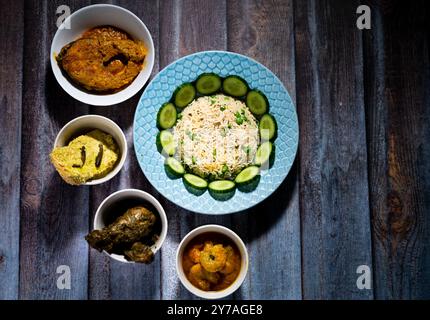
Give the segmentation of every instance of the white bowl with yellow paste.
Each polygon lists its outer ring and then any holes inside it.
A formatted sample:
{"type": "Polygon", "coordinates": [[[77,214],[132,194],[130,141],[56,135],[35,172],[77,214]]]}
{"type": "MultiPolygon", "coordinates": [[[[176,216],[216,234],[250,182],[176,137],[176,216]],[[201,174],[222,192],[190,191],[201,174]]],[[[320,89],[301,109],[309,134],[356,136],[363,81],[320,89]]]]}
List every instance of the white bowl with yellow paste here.
{"type": "MultiPolygon", "coordinates": [[[[65,181],[72,184],[87,185],[95,185],[103,183],[115,177],[122,168],[127,157],[127,142],[124,134],[120,127],[113,121],[105,117],[97,115],[85,115],[74,119],[69,122],[61,129],[56,138],[54,144],[54,149],[67,146],[69,143],[77,138],[79,139],[83,136],[94,130],[98,130],[112,137],[117,147],[117,158],[112,168],[110,168],[108,172],[99,178],[92,179],[83,183],[72,183],[78,179],[72,177],[71,179],[67,179],[66,175],[59,172],[65,181]]],[[[77,172],[82,171],[82,175],[85,175],[90,165],[94,164],[95,160],[95,152],[88,154],[88,159],[85,159],[85,164],[80,168],[71,169],[73,175],[76,175],[77,172]]],[[[112,152],[106,148],[105,144],[103,155],[106,157],[112,156],[112,152]]],[[[58,164],[56,164],[57,172],[58,170],[58,164]]]]}

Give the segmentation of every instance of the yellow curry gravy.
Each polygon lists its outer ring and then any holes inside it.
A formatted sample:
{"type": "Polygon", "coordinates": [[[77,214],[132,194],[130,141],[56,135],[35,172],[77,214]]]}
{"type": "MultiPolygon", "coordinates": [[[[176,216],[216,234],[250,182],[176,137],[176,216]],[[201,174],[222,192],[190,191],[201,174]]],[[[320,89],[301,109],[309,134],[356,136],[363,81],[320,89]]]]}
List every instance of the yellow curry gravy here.
{"type": "Polygon", "coordinates": [[[189,242],[185,249],[182,260],[183,268],[187,278],[193,285],[202,290],[207,291],[220,291],[225,289],[231,285],[237,278],[239,274],[241,266],[241,256],[237,247],[233,241],[223,234],[212,232],[208,232],[197,236],[189,242]]]}

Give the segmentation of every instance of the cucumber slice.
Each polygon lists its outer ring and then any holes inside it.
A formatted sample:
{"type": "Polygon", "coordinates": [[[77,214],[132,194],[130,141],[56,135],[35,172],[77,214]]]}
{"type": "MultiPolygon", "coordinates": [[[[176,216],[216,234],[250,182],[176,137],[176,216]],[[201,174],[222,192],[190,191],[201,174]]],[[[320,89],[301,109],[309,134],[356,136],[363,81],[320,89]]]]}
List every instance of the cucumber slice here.
{"type": "Polygon", "coordinates": [[[175,107],[173,103],[166,103],[161,106],[157,115],[157,126],[161,129],[168,129],[172,127],[173,127],[176,122],[177,118],[177,112],[175,107]]]}
{"type": "Polygon", "coordinates": [[[196,83],[196,88],[198,93],[202,95],[210,95],[218,91],[221,87],[221,79],[217,74],[213,73],[203,73],[197,78],[196,83]]]}
{"type": "Polygon", "coordinates": [[[255,157],[255,164],[259,166],[263,165],[264,164],[269,160],[272,153],[273,148],[273,144],[269,141],[262,143],[258,148],[255,157]]]}
{"type": "Polygon", "coordinates": [[[176,106],[180,108],[183,108],[193,101],[196,95],[196,90],[192,84],[190,83],[184,83],[177,88],[173,94],[173,101],[176,106]]]}
{"type": "Polygon", "coordinates": [[[207,181],[200,177],[193,174],[186,173],[185,175],[184,173],[183,179],[184,183],[192,188],[199,190],[205,190],[208,186],[208,185],[207,181]]]}
{"type": "Polygon", "coordinates": [[[226,201],[230,199],[234,196],[236,190],[234,182],[229,180],[218,180],[211,182],[209,185],[209,192],[212,197],[216,200],[221,201],[226,201]]]}
{"type": "Polygon", "coordinates": [[[175,155],[176,147],[173,135],[170,131],[166,130],[165,130],[158,132],[156,144],[157,142],[157,145],[158,151],[163,154],[168,154],[166,155],[171,156],[175,155]]]}
{"type": "Polygon", "coordinates": [[[251,90],[253,91],[249,91],[246,97],[246,104],[252,113],[257,116],[260,116],[268,112],[269,108],[269,104],[267,98],[261,91],[257,90],[251,90]]]}
{"type": "Polygon", "coordinates": [[[238,76],[233,75],[225,78],[222,85],[223,89],[224,92],[229,95],[235,97],[241,97],[245,96],[248,90],[248,86],[246,81],[238,76]]]}
{"type": "Polygon", "coordinates": [[[251,166],[244,169],[236,176],[235,181],[238,186],[241,186],[250,183],[257,177],[258,177],[260,171],[259,167],[255,166],[251,166]]]}
{"type": "Polygon", "coordinates": [[[264,140],[272,140],[276,139],[277,135],[277,124],[276,120],[272,115],[268,114],[264,114],[261,118],[259,123],[259,127],[260,137],[264,140]]]}
{"type": "Polygon", "coordinates": [[[179,177],[185,174],[185,170],[183,166],[180,161],[179,162],[176,158],[170,157],[166,159],[165,166],[167,171],[172,175],[176,177],[179,177]]]}
{"type": "Polygon", "coordinates": [[[233,181],[229,180],[218,180],[211,182],[209,185],[209,190],[216,193],[228,193],[234,190],[235,188],[235,184],[233,181]]]}

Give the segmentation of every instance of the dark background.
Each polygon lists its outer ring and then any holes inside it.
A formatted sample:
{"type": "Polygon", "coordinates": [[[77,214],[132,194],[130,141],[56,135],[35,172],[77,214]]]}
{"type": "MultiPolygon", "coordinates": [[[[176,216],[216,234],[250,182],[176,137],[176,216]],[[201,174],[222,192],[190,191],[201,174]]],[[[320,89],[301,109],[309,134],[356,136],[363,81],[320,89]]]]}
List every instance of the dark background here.
{"type": "Polygon", "coordinates": [[[413,299],[430,298],[430,104],[429,9],[426,1],[327,1],[182,0],[109,1],[131,10],[141,18],[152,34],[156,51],[156,59],[153,74],[178,58],[194,52],[214,49],[235,51],[257,59],[281,78],[296,104],[300,129],[300,143],[296,161],[287,179],[275,193],[264,202],[242,214],[222,216],[204,216],[191,213],[177,207],[160,196],[151,187],[138,166],[133,149],[131,132],[134,113],[140,94],[126,102],[112,107],[92,107],[73,100],[56,83],[49,64],[50,45],[56,29],[56,8],[65,3],[73,11],[98,1],[18,1],[0,0],[0,299],[153,299],[192,298],[176,277],[174,256],[179,240],[193,228],[206,223],[218,223],[236,230],[247,244],[250,255],[250,269],[244,285],[231,297],[239,299],[413,299]],[[169,233],[161,252],[150,266],[120,264],[90,249],[82,237],[90,230],[94,213],[100,202],[112,192],[125,187],[139,188],[156,195],[166,209],[169,221],[169,233]],[[74,117],[89,113],[101,114],[115,120],[126,132],[130,149],[128,161],[119,175],[108,183],[92,187],[72,187],[64,184],[47,159],[55,137],[63,125],[74,117]],[[372,11],[372,30],[359,31],[356,26],[358,4],[368,4],[372,11]],[[356,285],[358,265],[368,265],[373,272],[371,290],[359,290],[356,285]],[[72,290],[59,290],[56,286],[58,264],[71,266],[72,290]]]}

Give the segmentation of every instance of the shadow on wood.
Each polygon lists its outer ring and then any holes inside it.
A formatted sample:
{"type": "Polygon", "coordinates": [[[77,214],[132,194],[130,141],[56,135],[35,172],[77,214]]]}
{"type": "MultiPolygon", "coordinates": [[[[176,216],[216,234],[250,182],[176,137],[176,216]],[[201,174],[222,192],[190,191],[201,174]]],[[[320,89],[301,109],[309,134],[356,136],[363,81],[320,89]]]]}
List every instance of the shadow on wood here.
{"type": "Polygon", "coordinates": [[[239,215],[241,214],[248,215],[248,221],[256,221],[259,227],[252,228],[249,225],[247,229],[241,228],[236,231],[241,238],[245,239],[249,242],[256,240],[261,236],[267,233],[281,218],[283,214],[286,214],[286,210],[290,205],[295,191],[298,172],[297,158],[296,158],[287,176],[280,186],[267,198],[253,208],[251,208],[249,213],[243,212],[236,213],[239,215]]]}
{"type": "Polygon", "coordinates": [[[48,59],[46,62],[47,65],[45,69],[46,70],[45,79],[46,82],[45,87],[45,93],[47,109],[50,117],[58,126],[60,128],[68,122],[74,118],[88,113],[88,105],[82,103],[76,100],[67,94],[60,86],[56,80],[54,75],[50,66],[50,62],[48,59]],[[64,108],[68,108],[67,112],[64,108]]]}

